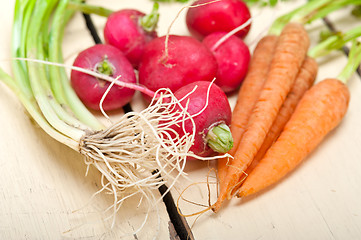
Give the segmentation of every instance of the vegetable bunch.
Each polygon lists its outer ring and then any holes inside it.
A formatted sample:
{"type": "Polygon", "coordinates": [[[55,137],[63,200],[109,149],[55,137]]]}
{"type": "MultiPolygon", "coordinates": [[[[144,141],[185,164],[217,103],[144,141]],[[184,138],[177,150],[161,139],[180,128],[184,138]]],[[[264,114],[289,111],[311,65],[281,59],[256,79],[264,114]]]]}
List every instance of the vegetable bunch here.
{"type": "Polygon", "coordinates": [[[361,61],[360,53],[361,49],[360,45],[354,44],[349,55],[349,61],[344,70],[336,79],[326,79],[313,86],[317,73],[317,63],[314,58],[327,54],[333,50],[338,49],[347,42],[360,36],[360,26],[338,36],[333,36],[328,38],[309,51],[310,42],[306,31],[301,23],[306,23],[310,20],[301,21],[315,15],[322,16],[340,6],[338,1],[333,1],[334,7],[318,1],[313,1],[291,12],[295,15],[288,14],[277,19],[267,35],[258,44],[253,54],[249,71],[239,93],[238,100],[233,113],[231,129],[234,139],[234,147],[229,153],[235,158],[223,159],[218,162],[218,167],[220,186],[220,194],[217,201],[212,207],[213,211],[217,212],[225,199],[229,199],[234,195],[244,197],[259,191],[275,183],[299,164],[322,140],[326,135],[340,123],[347,110],[349,99],[349,92],[345,84],[348,79],[361,61]]]}
{"type": "MultiPolygon", "coordinates": [[[[120,117],[116,123],[105,126],[84,106],[72,87],[64,67],[61,46],[65,26],[75,11],[69,7],[69,0],[18,0],[15,7],[12,54],[14,59],[12,63],[13,77],[0,70],[0,79],[12,89],[36,123],[51,137],[82,154],[88,166],[93,165],[101,174],[101,190],[114,195],[113,205],[108,209],[115,213],[125,200],[140,193],[148,202],[150,210],[161,196],[157,197],[159,185],[167,184],[171,188],[182,174],[188,157],[201,158],[190,151],[199,135],[198,130],[207,136],[208,130],[212,137],[206,139],[217,149],[224,147],[217,134],[225,135],[231,116],[230,106],[224,93],[216,86],[210,82],[200,88],[196,85],[188,89],[186,94],[179,92],[176,97],[169,89],[160,89],[156,92],[149,91],[154,97],[148,107],[140,112],[129,112],[120,117]],[[203,112],[209,113],[208,99],[214,97],[224,115],[203,116],[203,112]],[[195,96],[202,93],[201,101],[195,96]],[[192,107],[193,102],[196,102],[197,109],[192,107]],[[212,121],[217,116],[216,122],[212,121]],[[200,123],[203,128],[199,129],[200,123]]],[[[72,67],[72,71],[77,71],[95,77],[97,81],[112,82],[106,87],[110,89],[114,84],[144,92],[144,88],[132,83],[121,81],[118,76],[106,75],[110,69],[107,60],[94,69],[72,67]]],[[[208,151],[202,137],[198,147],[208,151]]]]}

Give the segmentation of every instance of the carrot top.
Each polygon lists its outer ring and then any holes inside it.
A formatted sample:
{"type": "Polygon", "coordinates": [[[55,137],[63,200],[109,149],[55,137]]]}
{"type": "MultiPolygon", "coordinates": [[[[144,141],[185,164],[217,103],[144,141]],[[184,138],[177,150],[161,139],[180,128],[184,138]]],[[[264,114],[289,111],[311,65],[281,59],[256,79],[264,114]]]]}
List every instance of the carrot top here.
{"type": "Polygon", "coordinates": [[[351,47],[349,54],[348,61],[347,63],[337,78],[341,81],[346,84],[347,82],[354,73],[359,66],[359,65],[361,61],[361,43],[355,40],[354,40],[351,47]]]}
{"type": "Polygon", "coordinates": [[[345,32],[337,32],[332,34],[328,37],[309,50],[308,55],[311,57],[316,58],[324,56],[335,50],[341,49],[345,44],[361,36],[361,26],[358,26],[345,32]]]}
{"type": "Polygon", "coordinates": [[[326,16],[330,13],[337,10],[342,8],[348,5],[359,5],[361,2],[360,0],[319,0],[315,1],[310,1],[303,5],[286,14],[281,16],[274,21],[269,31],[269,34],[279,35],[285,25],[290,22],[297,22],[303,25],[313,22],[315,20],[322,18],[326,16]]]}

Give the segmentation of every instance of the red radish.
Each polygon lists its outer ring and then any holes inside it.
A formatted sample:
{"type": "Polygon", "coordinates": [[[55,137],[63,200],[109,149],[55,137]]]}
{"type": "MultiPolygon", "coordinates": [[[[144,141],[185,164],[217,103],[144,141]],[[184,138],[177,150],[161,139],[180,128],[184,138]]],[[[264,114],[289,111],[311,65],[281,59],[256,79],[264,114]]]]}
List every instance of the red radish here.
{"type": "MultiPolygon", "coordinates": [[[[249,20],[251,16],[250,12],[247,6],[243,1],[239,0],[221,0],[217,1],[209,0],[197,0],[191,5],[193,6],[205,4],[197,7],[193,7],[188,9],[186,16],[186,23],[189,30],[192,35],[199,39],[201,39],[213,32],[220,32],[218,31],[228,32],[243,24],[249,20]]],[[[250,24],[248,26],[236,33],[237,36],[243,38],[247,35],[250,29],[250,24]]]]}
{"type": "MultiPolygon", "coordinates": [[[[99,44],[86,49],[79,53],[74,62],[74,66],[95,71],[115,78],[121,76],[119,80],[129,83],[136,84],[136,79],[133,67],[120,50],[110,45],[103,44],[99,44]]],[[[71,83],[76,93],[86,106],[92,109],[98,110],[100,109],[99,105],[102,98],[111,83],[72,69],[71,76],[71,83]]],[[[114,85],[107,94],[102,105],[104,110],[113,110],[121,107],[128,103],[134,95],[135,91],[131,89],[121,87],[114,85]]]]}
{"type": "MultiPolygon", "coordinates": [[[[187,111],[191,115],[196,115],[192,118],[194,121],[196,134],[193,145],[190,149],[193,153],[199,156],[210,156],[218,152],[224,153],[231,149],[233,145],[233,140],[228,126],[230,125],[232,113],[231,112],[231,108],[226,95],[216,84],[206,81],[198,81],[186,85],[177,90],[174,94],[181,104],[187,111]]],[[[192,133],[194,124],[190,120],[186,120],[184,123],[185,132],[192,133]]],[[[184,133],[182,126],[177,127],[173,126],[181,137],[184,133]]],[[[180,107],[176,107],[176,110],[180,110],[180,107]]]]}
{"type": "Polygon", "coordinates": [[[160,37],[153,40],[146,46],[141,63],[139,67],[139,83],[152,90],[155,91],[161,88],[168,88],[173,92],[174,92],[184,85],[197,81],[212,81],[216,75],[217,71],[217,62],[211,51],[204,45],[200,42],[192,37],[188,36],[169,35],[167,51],[166,50],[166,36],[160,37]]]}
{"type": "Polygon", "coordinates": [[[104,30],[104,36],[106,43],[107,43],[116,47],[122,51],[135,68],[137,68],[141,59],[145,45],[153,39],[157,37],[157,33],[155,29],[158,21],[159,15],[157,12],[158,8],[158,4],[156,3],[151,14],[147,15],[135,9],[125,9],[112,13],[108,18],[104,30]]]}
{"type": "Polygon", "coordinates": [[[235,90],[239,87],[247,73],[250,59],[251,58],[248,46],[239,38],[232,35],[230,36],[226,36],[227,38],[223,43],[219,42],[225,37],[226,33],[222,32],[216,32],[207,36],[203,39],[203,43],[212,51],[217,61],[218,65],[218,70],[215,83],[224,91],[227,93],[231,92],[235,90]]]}

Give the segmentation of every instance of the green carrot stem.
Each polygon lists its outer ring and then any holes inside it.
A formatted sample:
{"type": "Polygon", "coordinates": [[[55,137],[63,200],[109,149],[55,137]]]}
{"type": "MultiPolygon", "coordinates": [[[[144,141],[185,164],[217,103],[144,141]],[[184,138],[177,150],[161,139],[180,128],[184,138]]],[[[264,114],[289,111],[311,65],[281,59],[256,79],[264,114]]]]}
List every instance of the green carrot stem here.
{"type": "Polygon", "coordinates": [[[82,12],[88,14],[95,14],[100,16],[107,17],[113,13],[113,11],[109,9],[102,7],[91,5],[83,3],[76,2],[74,1],[70,1],[67,8],[71,10],[81,11],[82,12]]]}
{"type": "MultiPolygon", "coordinates": [[[[103,124],[85,107],[76,94],[71,86],[67,75],[65,69],[49,65],[50,72],[50,83],[55,97],[61,105],[71,109],[74,115],[82,122],[90,127],[94,130],[99,130],[104,129],[103,124]]],[[[51,28],[50,36],[49,49],[52,49],[49,52],[49,62],[63,63],[62,48],[62,41],[65,27],[68,21],[73,14],[74,10],[67,10],[68,0],[61,0],[54,14],[53,20],[53,24],[51,28]]]]}
{"type": "Polygon", "coordinates": [[[360,4],[360,0],[316,0],[310,1],[298,8],[297,8],[290,12],[276,19],[273,23],[268,34],[279,35],[285,25],[289,22],[298,22],[302,24],[309,23],[317,19],[324,17],[331,12],[346,6],[350,4],[360,4]]]}
{"type": "Polygon", "coordinates": [[[348,42],[357,38],[361,35],[361,26],[358,26],[344,33],[338,33],[329,37],[315,46],[311,49],[309,50],[308,54],[311,58],[312,57],[316,58],[324,56],[328,54],[332,51],[340,49],[348,42]]]}
{"type": "Polygon", "coordinates": [[[361,0],[336,0],[338,1],[333,1],[323,8],[321,8],[318,10],[305,16],[303,20],[301,20],[305,23],[309,23],[317,19],[319,19],[325,17],[330,13],[335,11],[341,8],[351,4],[353,5],[357,5],[361,4],[361,0]]]}
{"type": "Polygon", "coordinates": [[[361,44],[355,40],[354,40],[350,49],[349,55],[348,57],[348,61],[346,65],[338,76],[337,78],[344,83],[347,84],[347,82],[350,78],[353,75],[360,64],[361,62],[361,44]]]}
{"type": "MultiPolygon", "coordinates": [[[[52,106],[55,104],[55,99],[51,92],[44,67],[33,63],[28,63],[28,72],[31,86],[33,93],[44,116],[51,125],[60,132],[77,141],[79,141],[84,134],[84,131],[78,129],[67,124],[58,118],[57,114],[52,106]]],[[[49,0],[47,1],[37,1],[34,10],[32,19],[29,26],[27,42],[27,58],[38,58],[42,59],[43,55],[42,48],[42,38],[41,29],[48,12],[51,11],[57,2],[53,0],[49,0]]]]}

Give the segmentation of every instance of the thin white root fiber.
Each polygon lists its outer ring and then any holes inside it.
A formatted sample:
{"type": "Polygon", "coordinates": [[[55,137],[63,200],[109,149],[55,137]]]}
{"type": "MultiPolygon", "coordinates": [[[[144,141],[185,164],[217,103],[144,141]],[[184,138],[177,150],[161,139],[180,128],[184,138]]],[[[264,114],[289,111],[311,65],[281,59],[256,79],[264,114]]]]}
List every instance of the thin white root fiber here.
{"type": "Polygon", "coordinates": [[[140,112],[130,112],[122,116],[117,123],[102,131],[88,134],[81,139],[80,144],[80,153],[84,155],[86,164],[95,166],[102,175],[102,191],[114,195],[114,201],[112,207],[114,220],[115,214],[124,201],[131,196],[137,194],[141,194],[148,203],[149,212],[157,202],[161,200],[157,192],[159,186],[166,183],[170,189],[179,177],[185,175],[184,170],[187,156],[194,156],[189,150],[194,141],[195,130],[193,134],[185,133],[182,137],[173,130],[174,125],[180,126],[187,120],[192,122],[195,126],[192,118],[182,106],[172,93],[164,89],[160,89],[157,93],[150,106],[140,112]],[[175,111],[176,107],[182,111],[175,111]]]}

